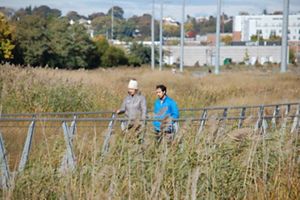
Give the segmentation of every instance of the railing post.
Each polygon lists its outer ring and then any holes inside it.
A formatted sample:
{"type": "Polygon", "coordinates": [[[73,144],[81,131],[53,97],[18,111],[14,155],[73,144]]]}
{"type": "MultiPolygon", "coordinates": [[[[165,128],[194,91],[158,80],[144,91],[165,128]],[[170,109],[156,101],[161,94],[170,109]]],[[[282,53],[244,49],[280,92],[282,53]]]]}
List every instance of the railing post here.
{"type": "Polygon", "coordinates": [[[226,126],[226,122],[228,110],[228,107],[225,107],[223,111],[222,117],[218,120],[217,129],[217,136],[221,135],[219,134],[224,134],[225,132],[226,126]]]}
{"type": "Polygon", "coordinates": [[[228,108],[226,108],[228,107],[224,108],[222,121],[223,119],[225,121],[227,118],[228,108]]]}
{"type": "MultiPolygon", "coordinates": [[[[60,171],[65,171],[66,169],[70,167],[73,168],[72,164],[70,163],[73,163],[74,161],[70,155],[69,157],[68,151],[67,149],[62,160],[60,169],[62,170],[60,171]],[[70,164],[72,165],[70,166],[69,166],[70,164]]],[[[66,127],[69,129],[68,139],[71,145],[72,144],[73,146],[73,141],[76,131],[76,120],[77,116],[75,115],[74,114],[73,120],[71,124],[70,128],[66,127]]]]}
{"type": "Polygon", "coordinates": [[[0,176],[1,182],[1,188],[2,188],[6,189],[10,187],[10,179],[9,168],[7,163],[6,154],[4,143],[4,142],[1,132],[0,135],[0,155],[1,173],[1,178],[0,176]]]}
{"type": "Polygon", "coordinates": [[[73,150],[72,137],[69,129],[66,122],[63,122],[62,125],[63,130],[64,134],[65,144],[66,142],[67,154],[67,164],[66,168],[60,168],[63,169],[71,169],[71,170],[75,169],[76,162],[75,161],[75,155],[73,150]]]}
{"type": "Polygon", "coordinates": [[[268,126],[267,122],[264,117],[264,106],[260,106],[258,113],[258,119],[255,126],[255,131],[259,130],[261,127],[264,135],[265,134],[268,127],[268,126]]]}
{"type": "Polygon", "coordinates": [[[258,115],[258,119],[255,126],[255,131],[256,131],[260,128],[262,124],[262,120],[264,107],[262,106],[259,107],[258,115]]]}
{"type": "Polygon", "coordinates": [[[300,116],[300,103],[297,107],[297,108],[293,122],[292,128],[291,129],[291,133],[297,132],[296,131],[299,127],[300,123],[300,119],[299,114],[300,116]]]}
{"type": "Polygon", "coordinates": [[[272,121],[272,126],[274,130],[276,127],[276,123],[277,117],[280,111],[280,109],[279,105],[276,105],[274,109],[272,120],[271,123],[272,121]]]}
{"type": "Polygon", "coordinates": [[[108,152],[109,148],[109,144],[113,129],[113,128],[115,121],[116,114],[114,113],[113,113],[111,118],[112,118],[110,122],[109,123],[107,133],[106,133],[102,149],[102,155],[104,155],[108,152]]]}
{"type": "Polygon", "coordinates": [[[70,127],[70,136],[73,141],[73,139],[74,138],[76,131],[76,121],[77,117],[78,116],[74,115],[73,120],[70,127]]]}
{"type": "Polygon", "coordinates": [[[288,104],[287,103],[284,115],[283,121],[281,125],[281,133],[285,133],[286,129],[287,119],[288,121],[288,115],[290,111],[290,106],[292,105],[288,104]]]}
{"type": "Polygon", "coordinates": [[[21,158],[18,169],[18,172],[22,172],[23,171],[28,160],[31,147],[32,143],[33,136],[35,127],[35,119],[34,119],[29,126],[27,137],[25,142],[21,158]]]}
{"type": "Polygon", "coordinates": [[[242,128],[243,122],[243,121],[245,117],[246,108],[244,106],[241,110],[239,117],[238,127],[239,129],[242,128]]]}
{"type": "Polygon", "coordinates": [[[205,123],[207,116],[207,111],[208,113],[207,109],[204,109],[201,116],[200,121],[200,125],[198,131],[196,135],[195,142],[197,145],[199,142],[199,138],[201,133],[204,129],[205,123]]]}

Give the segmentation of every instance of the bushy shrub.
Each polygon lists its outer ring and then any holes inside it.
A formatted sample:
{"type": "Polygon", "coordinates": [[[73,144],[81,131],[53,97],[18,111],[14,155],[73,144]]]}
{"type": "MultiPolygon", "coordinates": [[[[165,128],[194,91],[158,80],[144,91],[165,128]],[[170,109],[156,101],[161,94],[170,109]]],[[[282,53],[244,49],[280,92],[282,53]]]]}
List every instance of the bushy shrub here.
{"type": "Polygon", "coordinates": [[[105,52],[103,56],[101,58],[102,62],[102,66],[107,67],[111,67],[120,65],[124,65],[128,64],[128,60],[126,56],[124,51],[120,48],[114,46],[110,46],[105,52]]]}
{"type": "Polygon", "coordinates": [[[140,67],[142,63],[142,60],[138,57],[134,55],[129,55],[128,60],[128,64],[133,66],[136,67],[140,67]]]}

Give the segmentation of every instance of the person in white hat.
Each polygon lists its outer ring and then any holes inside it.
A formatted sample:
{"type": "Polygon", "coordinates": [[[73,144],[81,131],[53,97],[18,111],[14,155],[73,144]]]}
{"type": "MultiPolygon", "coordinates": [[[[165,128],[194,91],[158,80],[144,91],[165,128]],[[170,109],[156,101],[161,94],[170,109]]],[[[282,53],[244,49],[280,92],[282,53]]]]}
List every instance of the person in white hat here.
{"type": "Polygon", "coordinates": [[[116,111],[117,114],[120,114],[125,113],[125,117],[129,119],[127,122],[122,122],[121,127],[123,131],[126,131],[132,128],[133,128],[137,131],[141,129],[143,125],[142,121],[146,119],[147,109],[146,104],[146,100],[145,96],[141,95],[138,88],[138,83],[135,79],[131,79],[128,84],[128,94],[123,101],[121,108],[116,111]]]}

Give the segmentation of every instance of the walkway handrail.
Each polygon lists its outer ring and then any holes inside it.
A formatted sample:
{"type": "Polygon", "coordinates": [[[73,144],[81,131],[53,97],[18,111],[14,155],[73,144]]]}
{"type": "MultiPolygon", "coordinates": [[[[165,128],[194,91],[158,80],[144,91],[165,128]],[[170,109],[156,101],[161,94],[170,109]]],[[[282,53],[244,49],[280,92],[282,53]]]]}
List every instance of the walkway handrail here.
{"type": "MultiPolygon", "coordinates": [[[[5,118],[25,119],[20,117],[26,117],[30,119],[34,118],[38,120],[39,119],[44,119],[40,117],[45,116],[60,116],[65,115],[63,116],[70,115],[74,116],[85,115],[97,115],[110,114],[110,115],[115,112],[113,111],[97,111],[93,112],[59,112],[29,113],[18,113],[6,114],[0,113],[0,121],[1,121],[5,118]]],[[[182,112],[188,112],[208,110],[222,110],[226,109],[231,110],[236,109],[236,110],[245,108],[248,109],[258,108],[263,107],[265,108],[279,106],[284,106],[288,105],[291,106],[300,104],[300,102],[293,102],[291,103],[268,104],[254,105],[234,106],[215,106],[199,108],[183,108],[179,110],[182,112]]],[[[101,117],[97,119],[100,121],[103,121],[101,117]]],[[[59,120],[63,119],[64,120],[66,118],[56,118],[59,120]]],[[[107,118],[103,118],[104,119],[109,119],[107,118]]],[[[46,119],[48,118],[43,118],[46,119]]]]}

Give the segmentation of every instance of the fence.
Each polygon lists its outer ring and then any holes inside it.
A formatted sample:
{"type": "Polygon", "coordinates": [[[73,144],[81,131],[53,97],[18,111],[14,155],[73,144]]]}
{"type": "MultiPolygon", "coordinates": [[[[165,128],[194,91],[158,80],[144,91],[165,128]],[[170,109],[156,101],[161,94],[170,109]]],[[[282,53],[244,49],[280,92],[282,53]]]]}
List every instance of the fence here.
{"type": "MultiPolygon", "coordinates": [[[[114,112],[108,111],[102,112],[75,112],[53,113],[36,113],[14,114],[0,114],[0,161],[1,167],[0,176],[2,188],[9,188],[10,184],[11,176],[22,172],[25,168],[29,158],[31,149],[39,143],[33,141],[50,140],[55,141],[62,140],[62,136],[65,143],[65,152],[60,165],[60,171],[73,170],[76,166],[76,158],[73,141],[76,135],[81,134],[85,135],[94,134],[98,137],[102,145],[101,157],[104,157],[109,151],[109,146],[113,130],[117,132],[120,128],[117,124],[127,119],[117,117],[114,112]],[[10,152],[14,151],[23,153],[11,155],[8,160],[7,148],[10,152]],[[12,168],[15,172],[11,174],[9,166],[14,163],[16,165],[12,168]],[[51,133],[51,138],[44,137],[46,133],[51,133]],[[17,166],[15,161],[21,158],[17,166]],[[5,147],[4,141],[8,142],[5,147]]],[[[283,104],[264,105],[246,106],[216,107],[210,107],[194,109],[180,109],[181,118],[175,120],[180,124],[179,133],[184,126],[192,127],[196,130],[195,143],[197,144],[201,135],[206,129],[212,125],[216,127],[214,131],[218,134],[223,134],[234,129],[250,128],[260,134],[266,134],[268,129],[279,130],[283,132],[298,133],[300,124],[300,103],[287,103],[283,104]]],[[[150,113],[146,120],[146,130],[151,130],[151,122],[155,120],[150,113]]]]}

